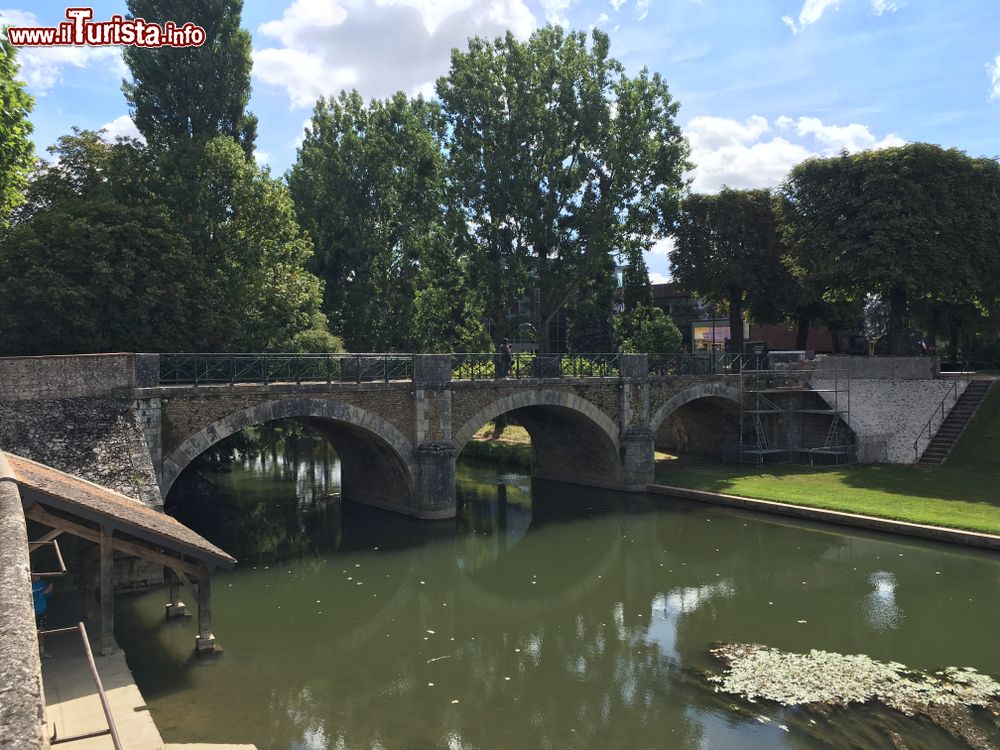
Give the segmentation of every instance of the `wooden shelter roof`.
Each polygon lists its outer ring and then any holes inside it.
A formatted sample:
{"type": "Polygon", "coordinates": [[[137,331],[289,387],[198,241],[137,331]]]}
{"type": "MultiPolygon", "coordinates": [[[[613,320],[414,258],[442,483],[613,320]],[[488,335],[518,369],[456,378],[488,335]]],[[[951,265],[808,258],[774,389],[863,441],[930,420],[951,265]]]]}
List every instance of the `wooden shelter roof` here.
{"type": "Polygon", "coordinates": [[[234,558],[170,516],[152,509],[140,501],[97,484],[33,461],[6,452],[7,459],[26,506],[36,502],[56,510],[109,527],[143,541],[216,566],[231,568],[237,562],[234,558]]]}

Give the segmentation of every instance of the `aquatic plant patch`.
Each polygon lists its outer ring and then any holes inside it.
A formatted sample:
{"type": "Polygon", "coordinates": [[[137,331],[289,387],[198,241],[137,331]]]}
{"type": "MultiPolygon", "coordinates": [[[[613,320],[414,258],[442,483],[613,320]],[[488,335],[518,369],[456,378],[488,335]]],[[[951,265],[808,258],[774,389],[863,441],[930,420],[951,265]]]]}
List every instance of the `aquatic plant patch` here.
{"type": "Polygon", "coordinates": [[[916,670],[895,662],[879,662],[865,655],[849,655],[813,650],[806,654],[792,653],[757,644],[726,643],[711,649],[711,653],[727,665],[724,673],[707,675],[716,690],[741,696],[749,701],[766,700],[785,706],[848,707],[852,704],[878,703],[911,717],[921,715],[973,748],[993,748],[1000,737],[1000,683],[974,669],[949,667],[936,672],[916,670]],[[990,738],[970,714],[971,709],[984,709],[998,735],[990,738]]]}

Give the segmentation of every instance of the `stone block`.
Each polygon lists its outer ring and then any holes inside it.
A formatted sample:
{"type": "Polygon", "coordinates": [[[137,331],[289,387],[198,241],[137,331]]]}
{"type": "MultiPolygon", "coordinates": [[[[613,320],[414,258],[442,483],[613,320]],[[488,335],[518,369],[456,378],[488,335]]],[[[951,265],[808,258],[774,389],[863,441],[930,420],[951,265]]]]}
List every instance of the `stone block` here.
{"type": "Polygon", "coordinates": [[[413,362],[413,384],[439,384],[451,381],[451,354],[415,354],[413,362]]]}

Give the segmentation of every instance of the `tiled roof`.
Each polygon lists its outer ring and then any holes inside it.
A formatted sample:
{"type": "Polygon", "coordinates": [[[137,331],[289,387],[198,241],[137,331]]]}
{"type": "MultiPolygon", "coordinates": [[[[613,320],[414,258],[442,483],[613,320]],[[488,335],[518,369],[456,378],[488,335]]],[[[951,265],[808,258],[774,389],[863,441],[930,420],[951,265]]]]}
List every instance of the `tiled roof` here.
{"type": "Polygon", "coordinates": [[[202,560],[215,563],[228,568],[236,563],[234,558],[170,516],[152,509],[137,500],[99,485],[53,468],[6,452],[6,456],[19,488],[51,498],[59,509],[72,513],[78,511],[81,517],[104,522],[117,529],[141,539],[202,560]]]}

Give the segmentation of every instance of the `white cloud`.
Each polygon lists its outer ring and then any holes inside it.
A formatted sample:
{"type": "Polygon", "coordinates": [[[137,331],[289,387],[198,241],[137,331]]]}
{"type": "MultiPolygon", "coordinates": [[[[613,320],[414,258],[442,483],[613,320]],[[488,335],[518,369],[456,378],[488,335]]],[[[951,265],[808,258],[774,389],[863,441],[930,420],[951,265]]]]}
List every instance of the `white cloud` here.
{"type": "MultiPolygon", "coordinates": [[[[25,47],[18,49],[17,60],[21,68],[19,76],[25,81],[33,94],[43,96],[62,80],[63,72],[67,67],[86,68],[96,65],[106,68],[108,72],[116,76],[124,75],[127,69],[121,57],[121,49],[116,47],[67,47],[25,47]]],[[[0,25],[23,26],[43,26],[35,14],[25,11],[0,9],[0,25]]]]}
{"type": "Polygon", "coordinates": [[[695,117],[683,128],[691,146],[691,161],[696,165],[689,175],[694,192],[716,192],[724,186],[739,188],[773,187],[779,184],[793,166],[810,157],[835,155],[844,149],[850,152],[901,145],[905,142],[895,133],[879,139],[865,126],[856,123],[843,126],[827,125],[815,117],[791,118],[783,115],[775,120],[776,127],[784,134],[765,139],[772,131],[766,118],[755,115],[742,122],[720,117],[695,117]]]}
{"type": "Polygon", "coordinates": [[[571,5],[574,0],[540,0],[540,3],[545,13],[546,19],[549,23],[560,25],[567,29],[570,25],[569,20],[565,13],[571,5]]]}
{"type": "Polygon", "coordinates": [[[145,143],[145,139],[138,129],[130,116],[126,114],[118,117],[113,120],[102,125],[101,129],[105,131],[103,138],[107,141],[113,143],[119,137],[126,137],[133,138],[145,143]]]}
{"type": "Polygon", "coordinates": [[[675,239],[671,236],[667,236],[655,241],[649,251],[654,255],[667,256],[673,250],[675,243],[675,239]]]}
{"type": "Polygon", "coordinates": [[[879,16],[886,12],[895,12],[906,3],[901,0],[871,0],[871,8],[873,13],[879,16]]]}
{"type": "Polygon", "coordinates": [[[816,117],[798,117],[795,131],[801,136],[812,136],[822,147],[825,154],[832,155],[845,149],[849,152],[903,145],[904,141],[897,135],[892,133],[880,140],[865,126],[855,123],[844,126],[825,125],[816,117]]]}
{"type": "Polygon", "coordinates": [[[651,0],[636,0],[636,12],[638,20],[644,20],[648,14],[648,13],[651,0]]]}
{"type": "MultiPolygon", "coordinates": [[[[782,22],[790,28],[793,33],[798,33],[807,26],[818,22],[827,9],[839,10],[841,0],[804,0],[797,20],[788,14],[781,17],[782,22]]],[[[906,0],[869,0],[872,14],[880,16],[887,12],[895,12],[906,4],[906,0]]]]}
{"type": "Polygon", "coordinates": [[[986,67],[991,77],[991,81],[990,100],[1000,99],[1000,55],[998,55],[992,63],[988,63],[986,67]]]}
{"type": "Polygon", "coordinates": [[[609,22],[609,17],[607,13],[602,13],[598,15],[597,24],[603,24],[609,22]]]}
{"type": "Polygon", "coordinates": [[[610,0],[610,3],[613,9],[613,10],[617,11],[625,4],[626,0],[610,0]]]}
{"type": "Polygon", "coordinates": [[[268,165],[271,157],[269,153],[260,149],[254,149],[254,158],[258,166],[263,167],[268,165]]]}
{"type": "MultiPolygon", "coordinates": [[[[538,22],[523,0],[305,0],[294,0],[284,11],[281,18],[261,24],[256,39],[261,46],[254,50],[254,75],[263,82],[284,90],[295,107],[310,106],[320,95],[337,95],[344,87],[355,87],[366,97],[386,97],[398,90],[429,92],[429,84],[448,71],[451,48],[466,48],[469,36],[492,38],[511,30],[519,39],[528,37],[538,22]],[[268,38],[279,41],[280,46],[265,47],[268,38]]],[[[559,14],[573,0],[547,0],[543,5],[547,13],[559,14]]]]}
{"type": "Polygon", "coordinates": [[[662,284],[669,283],[673,280],[669,276],[656,272],[649,272],[649,279],[651,284],[662,284]]]}
{"type": "Polygon", "coordinates": [[[802,7],[800,10],[797,23],[792,17],[787,15],[782,17],[782,21],[796,34],[806,26],[817,22],[828,8],[838,9],[840,0],[804,0],[802,7]]]}

